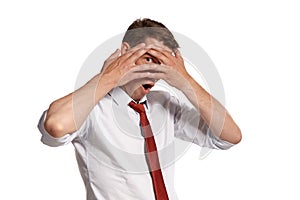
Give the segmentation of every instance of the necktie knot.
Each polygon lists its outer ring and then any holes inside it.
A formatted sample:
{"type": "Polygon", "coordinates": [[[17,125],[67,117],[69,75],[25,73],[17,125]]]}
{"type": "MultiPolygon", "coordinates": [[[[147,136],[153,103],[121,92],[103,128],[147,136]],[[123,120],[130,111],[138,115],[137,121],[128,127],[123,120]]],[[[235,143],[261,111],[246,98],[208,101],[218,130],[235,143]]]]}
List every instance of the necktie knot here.
{"type": "Polygon", "coordinates": [[[143,113],[145,113],[145,109],[143,104],[136,104],[135,102],[131,101],[129,104],[130,107],[140,114],[143,113]]]}

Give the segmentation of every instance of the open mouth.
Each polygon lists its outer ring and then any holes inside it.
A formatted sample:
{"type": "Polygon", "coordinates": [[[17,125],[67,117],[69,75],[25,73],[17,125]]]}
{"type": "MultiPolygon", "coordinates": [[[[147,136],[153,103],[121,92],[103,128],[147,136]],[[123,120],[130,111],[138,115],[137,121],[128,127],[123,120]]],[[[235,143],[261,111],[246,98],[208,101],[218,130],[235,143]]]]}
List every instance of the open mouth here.
{"type": "Polygon", "coordinates": [[[153,86],[152,84],[144,84],[142,85],[145,90],[151,89],[153,86]]]}

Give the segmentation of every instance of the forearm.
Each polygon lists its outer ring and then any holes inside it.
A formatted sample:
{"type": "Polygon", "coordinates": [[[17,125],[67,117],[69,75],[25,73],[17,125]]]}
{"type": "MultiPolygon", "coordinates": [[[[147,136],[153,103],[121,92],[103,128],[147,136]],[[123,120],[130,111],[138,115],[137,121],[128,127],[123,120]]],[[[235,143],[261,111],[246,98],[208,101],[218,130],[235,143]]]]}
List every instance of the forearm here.
{"type": "Polygon", "coordinates": [[[187,82],[186,86],[182,90],[182,91],[192,104],[197,108],[201,115],[201,116],[209,126],[213,133],[217,136],[224,140],[234,144],[238,143],[241,139],[241,132],[239,128],[223,105],[211,95],[202,87],[190,76],[186,78],[187,82]]]}
{"type": "Polygon", "coordinates": [[[94,107],[114,86],[114,84],[104,79],[104,77],[97,75],[79,89],[70,94],[55,101],[51,104],[48,110],[44,125],[47,132],[54,137],[60,137],[78,130],[94,107]]]}

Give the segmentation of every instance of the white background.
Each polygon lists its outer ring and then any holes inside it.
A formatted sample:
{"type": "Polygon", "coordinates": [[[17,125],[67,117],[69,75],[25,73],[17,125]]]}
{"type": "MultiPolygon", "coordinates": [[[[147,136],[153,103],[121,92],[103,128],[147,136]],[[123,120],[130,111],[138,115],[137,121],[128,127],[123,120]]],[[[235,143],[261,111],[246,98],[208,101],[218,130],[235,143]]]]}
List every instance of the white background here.
{"type": "Polygon", "coordinates": [[[228,151],[215,151],[203,160],[199,160],[199,147],[193,146],[176,164],[176,187],[180,200],[217,199],[299,199],[300,171],[298,142],[299,138],[299,80],[298,76],[300,45],[300,8],[296,0],[274,1],[259,0],[251,1],[195,1],[191,3],[187,1],[101,1],[22,1],[13,0],[0,2],[0,82],[1,92],[0,117],[1,121],[0,164],[0,199],[81,200],[85,198],[85,190],[76,163],[72,145],[58,148],[50,148],[39,142],[40,135],[36,127],[39,117],[52,101],[72,91],[81,65],[90,53],[104,41],[124,31],[133,20],[142,17],[148,17],[162,22],[170,29],[185,35],[199,44],[208,54],[216,65],[222,79],[226,96],[226,106],[240,127],[243,133],[243,142],[228,151]]]}

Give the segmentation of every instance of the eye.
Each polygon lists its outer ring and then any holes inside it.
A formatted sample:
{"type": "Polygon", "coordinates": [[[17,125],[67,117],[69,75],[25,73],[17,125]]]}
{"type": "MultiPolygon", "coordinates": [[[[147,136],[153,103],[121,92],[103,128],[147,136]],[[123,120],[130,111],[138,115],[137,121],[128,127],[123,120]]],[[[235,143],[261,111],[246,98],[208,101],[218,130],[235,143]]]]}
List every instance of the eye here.
{"type": "Polygon", "coordinates": [[[153,59],[150,57],[146,57],[146,61],[149,62],[153,62],[153,59]]]}

